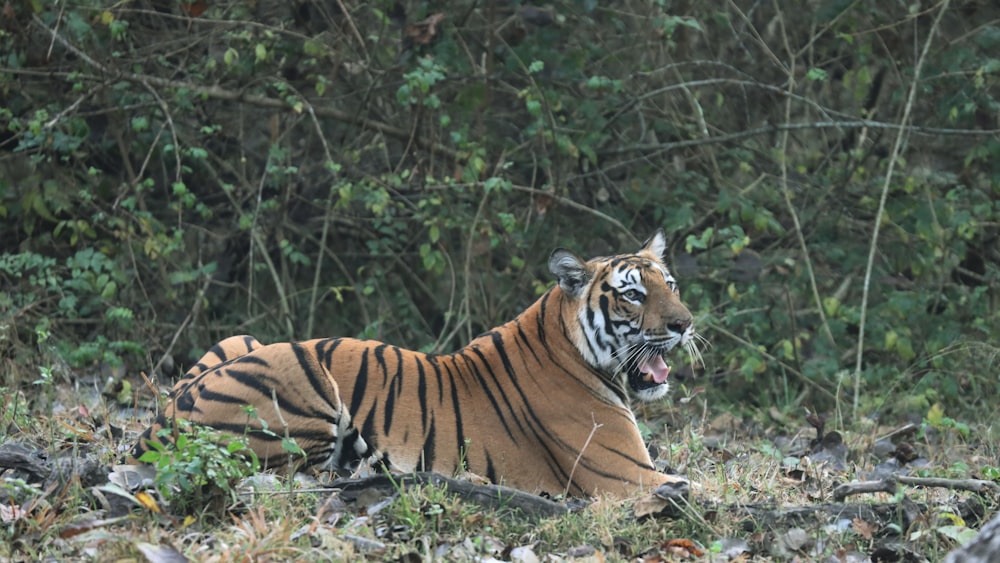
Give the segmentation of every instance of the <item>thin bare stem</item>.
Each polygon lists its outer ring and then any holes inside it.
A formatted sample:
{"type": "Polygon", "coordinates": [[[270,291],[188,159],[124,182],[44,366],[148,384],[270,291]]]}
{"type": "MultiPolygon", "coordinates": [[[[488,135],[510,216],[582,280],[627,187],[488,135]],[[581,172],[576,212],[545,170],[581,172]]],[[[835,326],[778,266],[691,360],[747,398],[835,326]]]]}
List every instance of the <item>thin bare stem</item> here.
{"type": "MultiPolygon", "coordinates": [[[[860,314],[857,349],[854,376],[853,411],[857,412],[860,400],[861,377],[868,302],[874,261],[878,245],[878,238],[888,193],[892,180],[894,170],[901,154],[906,128],[900,129],[895,141],[886,172],[873,229],[863,285],[863,290],[860,314]]],[[[913,77],[900,123],[902,128],[909,121],[920,79],[921,70],[936,31],[944,14],[948,9],[950,0],[943,0],[941,7],[929,31],[921,53],[915,64],[913,77]]]]}
{"type": "MultiPolygon", "coordinates": [[[[803,257],[811,289],[824,334],[832,347],[836,348],[836,342],[828,322],[819,292],[815,274],[808,247],[806,243],[797,212],[792,200],[791,192],[788,181],[787,151],[789,130],[784,130],[781,135],[779,161],[782,190],[786,206],[793,221],[795,234],[803,257]]],[[[779,17],[785,49],[789,57],[788,92],[791,93],[795,87],[795,73],[797,54],[793,53],[788,41],[784,26],[784,19],[779,17]]],[[[790,95],[786,100],[785,109],[785,121],[789,122],[791,118],[792,104],[792,99],[790,95]]],[[[782,13],[780,7],[776,6],[778,15],[782,13]]]]}
{"type": "Polygon", "coordinates": [[[573,481],[573,476],[581,458],[591,442],[598,429],[604,425],[596,423],[596,419],[594,418],[591,430],[576,459],[575,459],[568,478],[566,486],[563,492],[563,497],[568,497],[569,489],[573,481]]]}

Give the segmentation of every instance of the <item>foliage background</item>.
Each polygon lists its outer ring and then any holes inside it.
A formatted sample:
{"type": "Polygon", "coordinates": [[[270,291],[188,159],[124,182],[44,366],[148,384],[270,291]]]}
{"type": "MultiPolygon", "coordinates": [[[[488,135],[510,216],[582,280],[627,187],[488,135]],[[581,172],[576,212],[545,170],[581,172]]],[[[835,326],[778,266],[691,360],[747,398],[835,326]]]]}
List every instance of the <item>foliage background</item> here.
{"type": "Polygon", "coordinates": [[[542,6],[513,2],[137,0],[126,2],[7,2],[0,14],[0,218],[0,345],[6,387],[30,392],[32,381],[69,381],[96,371],[140,383],[142,372],[165,386],[217,339],[247,332],[266,342],[343,334],[373,337],[426,350],[454,350],[480,331],[515,316],[552,282],[544,266],[553,247],[566,246],[585,256],[632,250],[658,226],[670,233],[670,260],[702,333],[712,342],[702,368],[676,370],[683,394],[703,385],[720,405],[822,411],[852,405],[855,374],[860,377],[860,407],[864,413],[924,412],[931,404],[995,415],[1000,168],[997,72],[1000,68],[1000,6],[980,1],[881,3],[812,0],[801,2],[556,1],[542,6]],[[863,319],[868,255],[875,250],[863,319]]]}

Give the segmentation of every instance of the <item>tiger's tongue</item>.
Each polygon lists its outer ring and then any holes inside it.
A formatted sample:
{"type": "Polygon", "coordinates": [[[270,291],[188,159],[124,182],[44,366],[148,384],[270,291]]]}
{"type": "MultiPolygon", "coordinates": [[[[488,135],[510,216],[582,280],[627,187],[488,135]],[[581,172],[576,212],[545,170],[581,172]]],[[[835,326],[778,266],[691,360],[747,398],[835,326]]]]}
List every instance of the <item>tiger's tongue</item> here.
{"type": "Polygon", "coordinates": [[[648,374],[652,377],[653,381],[659,384],[664,383],[667,379],[670,371],[670,367],[665,362],[661,356],[657,355],[643,362],[637,367],[641,373],[648,374]]]}

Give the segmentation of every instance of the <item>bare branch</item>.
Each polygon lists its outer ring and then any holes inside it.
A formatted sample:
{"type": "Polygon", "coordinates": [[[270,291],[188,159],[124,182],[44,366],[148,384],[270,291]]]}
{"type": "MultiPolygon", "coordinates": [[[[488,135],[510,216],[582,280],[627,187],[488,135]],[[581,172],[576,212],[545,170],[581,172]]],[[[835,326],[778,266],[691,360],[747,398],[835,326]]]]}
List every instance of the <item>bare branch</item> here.
{"type": "MultiPolygon", "coordinates": [[[[34,24],[52,35],[53,39],[82,60],[105,75],[101,80],[124,80],[161,88],[178,89],[185,89],[199,95],[218,100],[242,103],[284,111],[301,112],[293,102],[259,95],[248,94],[242,91],[232,91],[219,86],[206,86],[189,82],[167,79],[117,70],[104,65],[94,59],[49,28],[37,16],[33,16],[34,24]]],[[[328,107],[312,105],[317,116],[354,124],[362,128],[374,130],[391,137],[405,141],[409,140],[411,134],[409,130],[396,127],[360,116],[328,107]]],[[[441,155],[452,161],[460,160],[459,152],[438,143],[417,138],[413,140],[417,146],[432,153],[441,155]]]]}
{"type": "MultiPolygon", "coordinates": [[[[868,299],[875,256],[878,245],[878,238],[887,198],[895,167],[901,155],[906,129],[900,129],[896,138],[887,168],[875,220],[863,285],[863,292],[860,313],[854,379],[853,411],[857,412],[860,402],[861,372],[863,358],[868,299]]],[[[913,78],[900,124],[904,125],[909,121],[920,80],[921,70],[936,31],[944,14],[948,9],[950,0],[943,0],[941,7],[930,29],[922,51],[913,71],[913,78]]]]}

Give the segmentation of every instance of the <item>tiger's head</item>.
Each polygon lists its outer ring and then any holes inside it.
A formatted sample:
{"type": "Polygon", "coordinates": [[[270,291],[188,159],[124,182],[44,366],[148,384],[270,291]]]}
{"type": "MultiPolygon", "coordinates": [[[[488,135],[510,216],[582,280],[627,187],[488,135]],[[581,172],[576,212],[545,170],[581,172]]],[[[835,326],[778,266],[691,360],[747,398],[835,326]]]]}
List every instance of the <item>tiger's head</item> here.
{"type": "Polygon", "coordinates": [[[643,401],[652,401],[663,397],[668,391],[668,376],[671,369],[664,356],[679,345],[685,346],[692,354],[698,355],[693,343],[695,332],[691,313],[681,301],[676,281],[664,264],[665,236],[659,229],[637,253],[595,258],[585,261],[566,249],[556,249],[548,263],[568,301],[576,307],[576,326],[569,326],[571,339],[586,361],[613,380],[623,377],[636,396],[643,401]]]}

